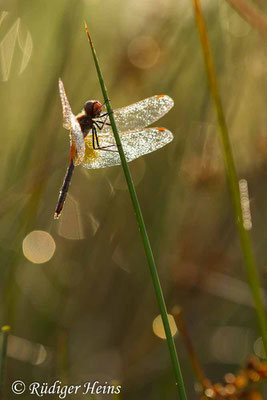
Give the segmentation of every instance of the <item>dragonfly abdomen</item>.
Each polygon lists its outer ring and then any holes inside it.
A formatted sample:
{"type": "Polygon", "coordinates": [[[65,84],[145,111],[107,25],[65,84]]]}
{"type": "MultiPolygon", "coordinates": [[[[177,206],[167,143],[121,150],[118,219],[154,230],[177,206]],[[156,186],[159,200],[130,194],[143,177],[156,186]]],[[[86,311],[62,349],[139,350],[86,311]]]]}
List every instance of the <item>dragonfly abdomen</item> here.
{"type": "Polygon", "coordinates": [[[60,191],[59,197],[55,212],[54,216],[55,220],[59,218],[65,203],[66,198],[70,183],[74,168],[74,165],[72,159],[71,160],[67,170],[63,183],[62,187],[60,191]]]}

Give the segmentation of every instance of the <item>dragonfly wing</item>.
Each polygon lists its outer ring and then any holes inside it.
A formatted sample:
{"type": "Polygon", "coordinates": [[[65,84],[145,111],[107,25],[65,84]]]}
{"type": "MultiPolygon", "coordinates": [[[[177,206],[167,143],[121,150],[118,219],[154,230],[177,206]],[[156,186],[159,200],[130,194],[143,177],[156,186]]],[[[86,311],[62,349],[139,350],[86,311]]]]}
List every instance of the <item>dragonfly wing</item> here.
{"type": "Polygon", "coordinates": [[[73,115],[72,114],[71,121],[71,126],[70,133],[71,143],[74,148],[73,159],[74,165],[76,166],[82,163],[85,153],[85,143],[82,131],[81,130],[80,126],[75,116],[73,115]]]}
{"type": "Polygon", "coordinates": [[[73,114],[66,94],[62,80],[59,77],[59,91],[62,105],[63,119],[63,127],[66,129],[70,129],[71,127],[71,117],[73,114]]]}
{"type": "Polygon", "coordinates": [[[73,161],[75,166],[80,164],[84,158],[85,150],[85,145],[82,131],[78,122],[76,118],[72,112],[64,87],[62,80],[59,77],[59,89],[62,106],[63,116],[63,128],[70,130],[70,141],[73,148],[73,161]]]}
{"type": "MultiPolygon", "coordinates": [[[[171,132],[163,128],[153,128],[149,128],[138,131],[134,131],[125,133],[121,136],[121,141],[127,161],[129,162],[141,156],[154,151],[168,144],[174,138],[171,132]]],[[[101,147],[112,146],[102,150],[94,150],[92,147],[92,139],[89,134],[85,139],[85,156],[82,165],[88,169],[103,168],[121,164],[120,156],[119,155],[113,134],[100,134],[98,134],[100,145],[101,147]],[[114,150],[116,151],[109,151],[114,150]]]]}
{"type": "MultiPolygon", "coordinates": [[[[174,102],[169,96],[165,95],[155,95],[128,106],[118,109],[114,110],[114,115],[117,127],[119,132],[132,131],[137,129],[140,130],[153,123],[165,115],[173,106],[174,102]]],[[[103,129],[103,133],[112,131],[111,127],[107,125],[103,129]]]]}

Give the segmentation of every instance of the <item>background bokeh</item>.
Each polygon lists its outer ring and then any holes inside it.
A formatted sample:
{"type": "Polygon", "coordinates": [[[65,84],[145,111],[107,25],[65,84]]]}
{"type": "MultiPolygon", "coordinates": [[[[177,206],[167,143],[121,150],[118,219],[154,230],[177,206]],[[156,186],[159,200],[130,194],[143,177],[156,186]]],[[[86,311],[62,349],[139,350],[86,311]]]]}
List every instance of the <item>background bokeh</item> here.
{"type": "MultiPolygon", "coordinates": [[[[77,384],[86,381],[119,381],[123,388],[121,400],[175,398],[176,392],[166,341],[154,333],[158,310],[141,241],[121,168],[117,167],[101,170],[90,170],[80,167],[75,170],[68,198],[61,219],[56,222],[53,217],[59,191],[69,159],[69,138],[62,126],[61,107],[58,90],[58,76],[62,78],[74,113],[78,113],[87,99],[103,100],[82,21],[87,21],[98,55],[113,107],[120,107],[155,94],[166,93],[174,99],[175,107],[157,124],[173,131],[174,139],[171,144],[130,164],[158,268],[169,312],[177,305],[183,308],[189,332],[207,375],[213,382],[220,381],[225,373],[237,371],[249,354],[263,355],[244,269],[217,136],[216,119],[207,84],[191,1],[159,0],[84,0],[30,1],[2,0],[0,19],[0,103],[1,122],[0,217],[0,266],[0,323],[12,325],[12,334],[8,351],[7,382],[7,399],[12,398],[10,383],[16,379],[54,383],[56,379],[77,384]]],[[[202,1],[216,64],[222,97],[240,178],[248,180],[252,223],[251,234],[262,285],[266,284],[267,190],[267,53],[266,40],[254,30],[223,0],[202,1]]],[[[176,334],[175,339],[189,399],[197,399],[190,360],[180,336],[176,334]]],[[[267,14],[267,5],[258,0],[254,2],[267,14]]]]}

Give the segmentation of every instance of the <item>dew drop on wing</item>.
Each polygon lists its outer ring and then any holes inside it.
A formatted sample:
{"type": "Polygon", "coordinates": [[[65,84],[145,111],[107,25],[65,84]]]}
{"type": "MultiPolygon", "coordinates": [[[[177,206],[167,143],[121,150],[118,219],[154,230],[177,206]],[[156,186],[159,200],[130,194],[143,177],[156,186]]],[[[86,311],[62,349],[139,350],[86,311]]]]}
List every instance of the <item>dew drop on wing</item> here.
{"type": "MultiPolygon", "coordinates": [[[[155,95],[128,106],[114,110],[114,114],[116,125],[121,136],[126,131],[140,130],[150,125],[164,116],[173,106],[174,102],[169,96],[165,95],[155,95]]],[[[111,126],[105,125],[102,131],[104,133],[108,132],[112,132],[111,126]]]]}
{"type": "MultiPolygon", "coordinates": [[[[129,162],[139,157],[159,149],[172,141],[173,137],[172,133],[168,129],[154,127],[130,132],[124,132],[121,136],[122,145],[127,161],[129,162]]],[[[91,139],[86,137],[85,140],[85,157],[82,164],[85,167],[89,169],[102,168],[113,166],[121,164],[119,153],[100,150],[92,150],[91,139]]],[[[113,134],[109,134],[99,135],[100,145],[103,146],[108,146],[113,145],[116,150],[116,144],[113,134]]]]}

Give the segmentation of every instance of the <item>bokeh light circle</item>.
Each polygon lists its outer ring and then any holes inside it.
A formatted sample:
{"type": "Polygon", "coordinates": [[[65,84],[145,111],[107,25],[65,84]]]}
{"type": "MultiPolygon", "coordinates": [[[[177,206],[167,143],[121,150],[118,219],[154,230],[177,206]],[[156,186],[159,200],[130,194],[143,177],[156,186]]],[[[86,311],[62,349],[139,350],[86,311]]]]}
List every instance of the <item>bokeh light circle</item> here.
{"type": "MultiPolygon", "coordinates": [[[[162,320],[161,315],[159,315],[153,320],[152,327],[154,334],[162,339],[166,339],[165,331],[164,328],[162,320]]],[[[172,335],[173,336],[178,332],[177,327],[174,318],[171,314],[168,314],[168,319],[172,335]]]]}
{"type": "Polygon", "coordinates": [[[266,358],[266,355],[263,343],[262,337],[260,337],[254,342],[253,346],[254,354],[255,352],[256,356],[261,358],[264,359],[266,358]]]}
{"type": "Polygon", "coordinates": [[[23,253],[26,258],[33,263],[39,264],[47,262],[53,257],[56,247],[55,241],[51,235],[45,231],[37,230],[29,233],[24,239],[22,245],[23,253]]]}
{"type": "Polygon", "coordinates": [[[153,67],[157,62],[159,58],[160,54],[160,48],[158,44],[154,38],[150,36],[138,36],[129,43],[128,50],[128,57],[131,63],[138,68],[143,69],[148,69],[153,67]]]}

